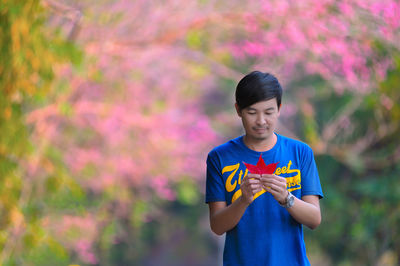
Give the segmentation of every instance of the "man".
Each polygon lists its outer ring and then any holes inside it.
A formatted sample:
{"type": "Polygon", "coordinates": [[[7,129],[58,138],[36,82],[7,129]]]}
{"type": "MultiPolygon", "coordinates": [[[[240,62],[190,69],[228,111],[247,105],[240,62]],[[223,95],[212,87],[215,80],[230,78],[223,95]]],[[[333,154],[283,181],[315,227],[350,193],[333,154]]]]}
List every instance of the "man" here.
{"type": "Polygon", "coordinates": [[[207,164],[206,201],[209,205],[210,215],[210,224],[212,231],[218,235],[226,234],[223,261],[224,265],[311,265],[307,259],[303,235],[303,224],[314,230],[321,222],[321,214],[318,200],[323,196],[318,174],[312,150],[307,144],[285,137],[274,132],[280,112],[282,89],[277,79],[272,74],[255,71],[247,75],[238,83],[235,94],[236,100],[235,108],[243,124],[245,134],[213,149],[208,155],[207,164]]]}

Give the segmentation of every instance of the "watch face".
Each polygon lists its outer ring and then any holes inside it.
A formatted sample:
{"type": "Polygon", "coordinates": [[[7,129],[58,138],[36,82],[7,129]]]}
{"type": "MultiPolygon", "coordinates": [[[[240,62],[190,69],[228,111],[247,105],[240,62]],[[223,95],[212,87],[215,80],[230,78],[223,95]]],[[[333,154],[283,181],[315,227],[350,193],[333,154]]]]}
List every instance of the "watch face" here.
{"type": "Polygon", "coordinates": [[[289,207],[293,206],[294,202],[294,197],[291,193],[288,198],[287,205],[287,207],[289,207]]]}
{"type": "Polygon", "coordinates": [[[286,203],[282,204],[280,203],[279,202],[280,206],[287,208],[289,208],[293,206],[295,198],[295,196],[289,192],[288,196],[286,198],[286,203]]]}

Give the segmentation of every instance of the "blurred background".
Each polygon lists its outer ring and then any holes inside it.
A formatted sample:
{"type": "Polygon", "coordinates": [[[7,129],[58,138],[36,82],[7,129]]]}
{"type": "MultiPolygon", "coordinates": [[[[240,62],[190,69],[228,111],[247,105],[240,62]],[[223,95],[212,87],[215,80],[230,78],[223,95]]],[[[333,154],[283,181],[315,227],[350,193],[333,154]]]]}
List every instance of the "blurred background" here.
{"type": "Polygon", "coordinates": [[[221,255],[224,238],[213,235],[209,229],[208,208],[204,202],[206,157],[211,148],[243,133],[240,122],[233,109],[236,83],[249,71],[258,70],[274,73],[285,87],[278,133],[307,142],[314,150],[325,197],[321,202],[323,222],[315,231],[305,230],[305,239],[311,265],[400,265],[400,257],[400,2],[393,0],[272,0],[268,1],[210,0],[185,1],[179,0],[92,0],[1,0],[0,8],[0,265],[221,265],[221,255]]]}

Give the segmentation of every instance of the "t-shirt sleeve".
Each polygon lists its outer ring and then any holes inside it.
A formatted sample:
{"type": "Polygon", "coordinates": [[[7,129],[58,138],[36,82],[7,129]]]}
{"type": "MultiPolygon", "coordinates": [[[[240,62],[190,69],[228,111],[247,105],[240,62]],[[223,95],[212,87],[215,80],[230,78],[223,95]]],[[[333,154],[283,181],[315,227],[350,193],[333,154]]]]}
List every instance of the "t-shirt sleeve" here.
{"type": "Polygon", "coordinates": [[[210,152],[207,158],[207,169],[206,186],[206,190],[205,201],[206,203],[218,201],[226,201],[225,195],[225,191],[223,179],[220,167],[218,167],[218,160],[216,152],[210,152]]]}
{"type": "Polygon", "coordinates": [[[310,195],[316,195],[323,199],[323,194],[321,186],[317,167],[315,162],[314,155],[312,149],[308,146],[306,146],[303,151],[302,162],[302,167],[301,171],[302,177],[302,183],[301,196],[310,195]]]}

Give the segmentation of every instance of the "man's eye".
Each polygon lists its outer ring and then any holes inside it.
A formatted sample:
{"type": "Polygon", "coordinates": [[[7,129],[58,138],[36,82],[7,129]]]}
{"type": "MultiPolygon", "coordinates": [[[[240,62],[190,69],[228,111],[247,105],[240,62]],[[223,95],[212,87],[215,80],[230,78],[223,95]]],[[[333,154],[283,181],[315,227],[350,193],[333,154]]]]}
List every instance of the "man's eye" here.
{"type": "Polygon", "coordinates": [[[249,115],[255,115],[257,113],[253,112],[248,112],[249,115]]]}

